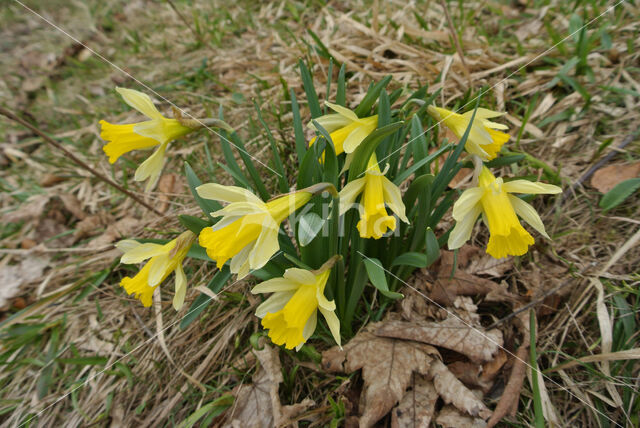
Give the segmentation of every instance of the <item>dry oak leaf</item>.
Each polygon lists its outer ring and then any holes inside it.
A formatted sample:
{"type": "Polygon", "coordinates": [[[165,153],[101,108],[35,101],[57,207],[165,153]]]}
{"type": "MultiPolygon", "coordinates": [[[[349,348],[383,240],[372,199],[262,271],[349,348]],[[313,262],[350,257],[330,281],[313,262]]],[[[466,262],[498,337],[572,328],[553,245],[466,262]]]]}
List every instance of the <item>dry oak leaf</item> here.
{"type": "Polygon", "coordinates": [[[140,220],[127,216],[109,225],[101,236],[90,242],[88,246],[95,248],[101,248],[119,239],[131,236],[140,224],[140,220]]]}
{"type": "Polygon", "coordinates": [[[257,372],[253,376],[251,385],[239,385],[234,394],[236,398],[234,404],[228,411],[225,427],[242,428],[263,428],[282,427],[291,425],[294,419],[308,408],[315,404],[311,399],[306,399],[299,403],[288,406],[282,406],[278,395],[279,383],[283,382],[282,370],[277,349],[264,345],[263,349],[255,351],[256,356],[261,365],[257,372]]]}
{"type": "MultiPolygon", "coordinates": [[[[405,391],[409,384],[413,371],[427,376],[434,355],[438,355],[437,350],[431,346],[419,343],[378,337],[366,330],[357,335],[346,344],[342,350],[337,347],[331,348],[323,353],[323,366],[328,370],[350,373],[362,368],[362,376],[365,384],[361,401],[362,414],[360,418],[360,427],[371,427],[384,416],[403,398],[405,391]]],[[[372,324],[371,329],[376,330],[376,324],[372,324]]]]}
{"type": "Polygon", "coordinates": [[[44,257],[38,257],[33,255],[29,255],[22,260],[19,264],[0,266],[0,309],[5,308],[10,302],[12,298],[20,294],[22,285],[33,282],[41,278],[45,268],[49,265],[49,259],[44,257]]]}
{"type": "Polygon", "coordinates": [[[631,163],[611,165],[597,170],[591,178],[591,186],[595,188],[602,193],[606,193],[615,187],[619,183],[628,179],[635,178],[640,176],[640,161],[631,163]]]}
{"type": "Polygon", "coordinates": [[[415,428],[424,427],[428,427],[435,413],[435,405],[439,397],[432,381],[425,376],[414,373],[412,376],[412,383],[411,387],[405,394],[398,405],[393,411],[391,425],[392,428],[407,428],[411,427],[415,428]]]}
{"type": "Polygon", "coordinates": [[[486,422],[482,419],[478,418],[473,418],[469,416],[461,414],[459,410],[452,406],[445,406],[440,411],[436,419],[436,424],[443,428],[483,428],[487,426],[486,422]]]}
{"type": "Polygon", "coordinates": [[[492,413],[480,399],[469,389],[448,369],[446,365],[439,360],[434,360],[431,365],[429,374],[433,379],[433,383],[437,392],[444,401],[448,404],[452,404],[458,409],[464,411],[470,415],[476,417],[480,417],[483,419],[488,419],[492,413]]]}
{"type": "Polygon", "coordinates": [[[418,322],[388,321],[379,324],[378,328],[374,330],[377,336],[392,338],[411,340],[428,344],[452,350],[464,355],[474,363],[483,363],[491,360],[503,343],[503,337],[501,331],[497,329],[493,329],[487,332],[462,321],[459,317],[449,316],[446,320],[439,322],[418,322]]]}

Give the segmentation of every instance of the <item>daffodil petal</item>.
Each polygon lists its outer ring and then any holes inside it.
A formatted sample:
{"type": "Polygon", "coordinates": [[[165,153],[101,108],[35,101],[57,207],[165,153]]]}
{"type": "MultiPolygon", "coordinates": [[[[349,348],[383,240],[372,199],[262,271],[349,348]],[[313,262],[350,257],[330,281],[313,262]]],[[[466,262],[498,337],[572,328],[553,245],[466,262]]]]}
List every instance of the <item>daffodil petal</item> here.
{"type": "Polygon", "coordinates": [[[249,257],[249,264],[252,269],[257,269],[262,268],[279,249],[278,235],[279,231],[278,226],[274,221],[272,225],[264,225],[262,230],[249,257]]]}
{"type": "Polygon", "coordinates": [[[259,205],[253,202],[234,202],[215,212],[210,214],[215,217],[222,216],[233,216],[235,217],[264,212],[264,204],[259,205]]]}
{"type": "Polygon", "coordinates": [[[355,112],[345,107],[341,106],[340,105],[327,102],[325,102],[325,106],[326,105],[340,115],[352,121],[358,121],[359,119],[355,112]]]}
{"type": "Polygon", "coordinates": [[[117,87],[116,90],[127,104],[151,119],[158,119],[163,117],[151,100],[149,96],[141,92],[132,89],[117,87]]]}
{"type": "Polygon", "coordinates": [[[336,312],[326,310],[319,306],[320,313],[321,312],[325,319],[334,339],[339,346],[341,346],[340,329],[340,322],[338,318],[335,313],[336,312]]]}
{"type": "Polygon", "coordinates": [[[134,249],[139,246],[143,244],[133,239],[123,239],[125,240],[121,240],[115,244],[115,247],[124,253],[134,249]]]}
{"type": "Polygon", "coordinates": [[[508,195],[509,200],[513,206],[515,211],[521,218],[542,235],[548,239],[550,239],[546,232],[545,227],[539,215],[533,206],[532,206],[518,197],[512,195],[508,195]]]}
{"type": "Polygon", "coordinates": [[[170,259],[167,252],[167,254],[162,254],[157,256],[150,262],[151,264],[149,272],[148,285],[153,287],[159,284],[166,277],[170,262],[170,259]]]}
{"type": "Polygon", "coordinates": [[[305,284],[311,284],[315,282],[315,276],[309,271],[304,269],[296,268],[288,268],[284,273],[283,277],[300,285],[305,284]]]}
{"type": "Polygon", "coordinates": [[[238,279],[242,278],[248,274],[248,265],[249,257],[255,245],[255,241],[246,246],[237,254],[232,257],[230,264],[230,272],[238,274],[238,279]]]}
{"type": "Polygon", "coordinates": [[[452,250],[459,248],[470,239],[472,231],[476,221],[482,210],[480,205],[478,204],[472,207],[460,220],[457,220],[454,228],[449,235],[448,244],[449,249],[452,250]]]}
{"type": "Polygon", "coordinates": [[[258,318],[262,318],[269,313],[274,313],[279,311],[282,309],[295,293],[294,291],[288,291],[286,292],[281,292],[275,293],[267,299],[261,304],[256,308],[255,314],[258,318]]]}
{"type": "Polygon", "coordinates": [[[263,282],[255,286],[251,291],[252,294],[267,293],[287,291],[294,290],[298,288],[300,285],[286,278],[281,277],[277,277],[263,282]]]}
{"type": "Polygon", "coordinates": [[[200,185],[196,189],[196,191],[200,197],[207,199],[221,201],[230,203],[237,202],[252,202],[258,204],[265,204],[258,197],[248,190],[237,186],[226,186],[216,183],[208,183],[200,185]]]}
{"type": "Polygon", "coordinates": [[[183,269],[182,265],[177,265],[175,272],[175,293],[173,301],[173,306],[176,311],[180,310],[184,303],[187,287],[187,281],[185,273],[183,269]]]}
{"type": "Polygon", "coordinates": [[[452,215],[455,220],[459,220],[466,216],[466,214],[476,207],[482,196],[484,192],[484,190],[478,187],[474,187],[476,188],[471,188],[464,191],[454,205],[452,215]]]}
{"type": "MultiPolygon", "coordinates": [[[[339,114],[327,114],[329,115],[324,115],[317,118],[314,120],[328,132],[330,133],[338,129],[348,125],[353,121],[339,114]]],[[[313,122],[308,123],[308,128],[315,130],[317,130],[313,122]]]]}
{"type": "Polygon", "coordinates": [[[322,290],[318,289],[316,295],[316,297],[318,301],[318,306],[326,310],[331,311],[335,311],[336,307],[335,301],[331,301],[326,298],[322,290]]]}
{"type": "Polygon", "coordinates": [[[164,245],[157,244],[153,243],[143,243],[129,250],[122,255],[121,259],[121,263],[126,264],[132,264],[139,263],[150,258],[168,252],[164,245]]]}
{"type": "Polygon", "coordinates": [[[383,191],[384,198],[387,205],[404,223],[410,223],[405,213],[405,206],[403,202],[401,193],[399,188],[393,183],[385,177],[383,175],[382,179],[383,191]]]}
{"type": "MultiPolygon", "coordinates": [[[[499,112],[484,108],[478,108],[476,112],[475,117],[476,120],[481,119],[485,119],[503,116],[507,113],[505,112],[499,112]]],[[[471,111],[464,113],[470,117],[473,113],[473,110],[469,110],[471,111]]]]}
{"type": "Polygon", "coordinates": [[[344,151],[347,153],[351,153],[355,151],[360,144],[372,131],[372,130],[365,126],[360,126],[350,133],[345,140],[343,144],[344,151]]]}
{"type": "Polygon", "coordinates": [[[503,184],[503,188],[505,192],[512,193],[544,194],[554,194],[561,193],[562,189],[557,186],[540,182],[533,182],[526,180],[513,180],[503,184]]]}
{"type": "Polygon", "coordinates": [[[163,167],[164,163],[164,156],[167,144],[167,143],[160,145],[156,151],[138,167],[135,173],[134,179],[137,181],[143,181],[149,178],[159,177],[163,167]]]}
{"type": "Polygon", "coordinates": [[[356,199],[363,189],[365,184],[365,177],[357,179],[350,182],[339,192],[340,200],[339,214],[342,215],[349,209],[354,205],[356,199]]]}

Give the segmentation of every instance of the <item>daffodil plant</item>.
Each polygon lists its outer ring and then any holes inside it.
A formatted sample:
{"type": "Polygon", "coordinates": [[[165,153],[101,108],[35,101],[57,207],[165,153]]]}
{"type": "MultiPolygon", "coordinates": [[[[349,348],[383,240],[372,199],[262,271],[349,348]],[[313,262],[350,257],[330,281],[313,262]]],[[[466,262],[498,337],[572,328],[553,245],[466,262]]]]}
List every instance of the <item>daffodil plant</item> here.
{"type": "MultiPolygon", "coordinates": [[[[427,86],[408,94],[403,88],[387,93],[390,77],[372,85],[358,106],[352,110],[346,100],[344,67],[340,70],[334,99],[320,103],[306,65],[299,63],[310,114],[305,124],[294,93],[290,92],[294,138],[282,152],[258,108],[258,118],[264,127],[272,157],[271,166],[259,172],[240,135],[223,122],[221,115],[214,124],[221,124],[217,140],[226,163],[219,164],[236,185],[222,185],[212,175],[204,185],[188,163],[185,167],[186,178],[196,203],[204,211],[201,217],[180,215],[180,222],[188,230],[170,242],[154,243],[123,240],[117,245],[124,253],[120,262],[133,264],[150,259],[133,278],[126,277],[120,282],[123,289],[149,307],[154,290],[174,271],[176,276],[174,306],[178,311],[186,300],[195,297],[181,323],[183,327],[192,322],[211,301],[210,293],[195,296],[187,290],[188,279],[182,266],[185,256],[210,262],[218,270],[207,286],[214,294],[223,291],[226,284],[242,279],[253,295],[267,295],[255,311],[265,332],[276,345],[298,350],[315,337],[339,344],[366,320],[379,319],[391,301],[402,298],[401,281],[418,268],[426,268],[438,258],[441,246],[455,251],[470,239],[478,217],[488,226],[487,253],[496,258],[524,255],[534,243],[534,237],[519,223],[521,218],[542,236],[548,238],[543,223],[533,207],[515,194],[551,194],[561,192],[557,186],[521,179],[496,178],[490,167],[510,165],[521,158],[499,156],[509,137],[506,125],[493,121],[504,113],[478,107],[459,112],[432,105],[439,92],[427,95],[427,86]],[[463,165],[474,168],[473,181],[462,191],[447,187],[463,165]],[[439,142],[438,128],[448,127],[457,139],[439,142]],[[277,189],[269,189],[262,177],[275,173],[277,189]],[[452,207],[453,226],[443,227],[440,222],[452,207]]],[[[101,120],[104,149],[111,162],[133,150],[156,147],[156,152],[139,167],[135,179],[150,179],[150,190],[160,174],[169,143],[201,127],[177,114],[173,120],[162,116],[149,97],[134,90],[117,88],[127,104],[148,117],[149,121],[126,125],[113,125],[101,120]]]]}

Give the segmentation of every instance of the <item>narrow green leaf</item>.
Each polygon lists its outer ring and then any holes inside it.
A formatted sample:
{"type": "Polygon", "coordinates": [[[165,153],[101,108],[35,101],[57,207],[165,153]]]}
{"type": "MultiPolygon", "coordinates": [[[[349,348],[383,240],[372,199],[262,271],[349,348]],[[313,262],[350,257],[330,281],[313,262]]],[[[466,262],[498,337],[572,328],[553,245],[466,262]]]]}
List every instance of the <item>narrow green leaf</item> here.
{"type": "Polygon", "coordinates": [[[212,221],[215,219],[209,214],[223,208],[221,207],[223,206],[216,201],[205,199],[200,197],[196,191],[196,188],[202,184],[202,183],[195,173],[191,167],[188,162],[185,162],[185,173],[190,190],[196,202],[206,216],[212,221]]]}
{"type": "MultiPolygon", "coordinates": [[[[205,294],[200,294],[193,302],[189,310],[182,320],[179,327],[183,330],[193,322],[211,302],[212,298],[205,294]]],[[[208,288],[215,293],[219,293],[220,291],[231,276],[231,273],[228,265],[224,265],[220,271],[218,271],[207,285],[208,288]]]]}
{"type": "Polygon", "coordinates": [[[95,356],[91,356],[89,357],[83,357],[65,358],[61,358],[57,359],[58,362],[63,364],[86,365],[103,365],[107,363],[108,359],[107,357],[95,356]]]}
{"type": "Polygon", "coordinates": [[[599,204],[599,205],[605,212],[619,205],[636,191],[640,188],[640,178],[633,178],[620,182],[612,189],[604,195],[599,204]]]}
{"type": "Polygon", "coordinates": [[[196,243],[194,243],[189,250],[186,256],[190,258],[211,262],[212,261],[208,256],[205,248],[196,243]]]}
{"type": "Polygon", "coordinates": [[[403,126],[404,122],[397,122],[378,129],[367,136],[354,152],[353,160],[349,170],[349,182],[359,177],[366,169],[369,159],[383,139],[403,126]]]}
{"type": "Polygon", "coordinates": [[[502,156],[485,163],[486,168],[496,168],[509,165],[520,161],[526,158],[526,156],[522,154],[518,154],[516,155],[512,155],[502,156]]]}
{"type": "Polygon", "coordinates": [[[261,110],[258,104],[254,101],[254,105],[257,113],[258,119],[262,125],[266,132],[268,141],[269,141],[273,157],[273,164],[275,169],[279,175],[278,180],[280,191],[283,193],[287,193],[289,191],[289,187],[288,182],[280,154],[277,147],[276,141],[267,124],[264,120],[262,116],[261,110]]]}
{"type": "Polygon", "coordinates": [[[231,406],[234,401],[234,396],[226,394],[204,405],[194,412],[178,425],[178,428],[190,428],[194,426],[196,422],[206,415],[210,417],[215,417],[219,415],[231,406]]]}
{"type": "Polygon", "coordinates": [[[404,297],[401,293],[393,292],[389,290],[384,270],[380,261],[374,258],[369,258],[365,256],[364,263],[367,274],[373,286],[379,290],[383,295],[392,299],[398,299],[404,297]]]}
{"type": "Polygon", "coordinates": [[[317,95],[309,69],[307,67],[301,59],[298,63],[300,71],[304,89],[306,94],[309,107],[312,118],[316,118],[322,115],[322,113],[317,95]]]}
{"type": "Polygon", "coordinates": [[[293,117],[293,121],[295,140],[296,153],[298,158],[299,165],[301,165],[307,151],[307,146],[305,136],[303,129],[303,124],[301,118],[298,104],[293,90],[290,90],[291,106],[293,117]]]}
{"type": "Polygon", "coordinates": [[[325,222],[319,215],[313,212],[309,212],[301,216],[298,223],[298,239],[301,246],[305,246],[309,244],[316,236],[320,232],[325,222]]]}
{"type": "Polygon", "coordinates": [[[345,71],[346,67],[344,63],[341,66],[338,76],[338,81],[336,97],[336,104],[343,106],[345,106],[346,100],[345,75],[345,71]]]}
{"type": "Polygon", "coordinates": [[[431,228],[427,228],[426,235],[426,255],[427,267],[434,263],[440,256],[440,249],[437,238],[431,228]]]}
{"type": "Polygon", "coordinates": [[[392,266],[404,265],[419,268],[427,268],[427,255],[422,253],[416,252],[407,252],[395,258],[393,262],[392,261],[392,266]]]}
{"type": "MultiPolygon", "coordinates": [[[[407,168],[392,181],[397,185],[399,185],[408,178],[414,173],[426,165],[427,166],[442,154],[450,149],[451,145],[445,144],[433,153],[427,156],[416,161],[414,164],[407,168]]],[[[428,173],[423,174],[427,175],[428,173]]]]}
{"type": "Polygon", "coordinates": [[[356,115],[359,117],[364,117],[368,115],[373,105],[378,98],[381,92],[388,84],[393,76],[385,76],[382,80],[371,87],[359,105],[355,110],[356,115]]]}
{"type": "Polygon", "coordinates": [[[179,215],[178,218],[182,226],[188,229],[197,235],[204,228],[212,225],[212,222],[201,219],[200,218],[188,215],[179,215]]]}
{"type": "Polygon", "coordinates": [[[264,184],[262,177],[258,172],[253,162],[253,157],[248,153],[242,140],[236,132],[232,132],[230,136],[237,149],[240,156],[259,194],[264,201],[270,199],[270,195],[264,184]]]}

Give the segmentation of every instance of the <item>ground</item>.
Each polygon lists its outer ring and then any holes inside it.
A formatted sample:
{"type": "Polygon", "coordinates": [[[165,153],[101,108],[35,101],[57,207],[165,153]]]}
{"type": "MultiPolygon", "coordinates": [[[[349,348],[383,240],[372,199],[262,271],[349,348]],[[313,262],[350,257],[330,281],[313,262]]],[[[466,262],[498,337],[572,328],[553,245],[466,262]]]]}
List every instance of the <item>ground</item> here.
{"type": "MultiPolygon", "coordinates": [[[[136,270],[119,264],[113,242],[123,236],[160,238],[180,232],[177,214],[198,214],[181,171],[186,160],[200,177],[214,175],[220,183],[232,180],[215,162],[224,160],[216,135],[202,131],[187,144],[177,144],[157,190],[148,195],[131,178],[143,154],[133,154],[111,166],[102,152],[98,120],[125,123],[138,117],[116,96],[116,85],[160,93],[164,112],[170,113],[169,101],[198,117],[215,117],[220,109],[247,142],[247,151],[268,164],[269,144],[254,111],[260,107],[282,153],[294,153],[290,89],[296,94],[306,121],[309,117],[297,64],[301,58],[310,66],[322,101],[331,57],[333,80],[342,62],[348,71],[348,104],[356,106],[371,82],[392,75],[391,88],[415,89],[429,82],[429,93],[442,88],[437,103],[452,108],[480,93],[496,110],[509,112],[504,121],[510,128],[510,150],[526,154],[526,160],[510,172],[551,181],[563,187],[564,195],[535,202],[552,238],[497,278],[533,298],[549,295],[536,305],[538,324],[536,346],[545,389],[563,426],[612,426],[599,410],[621,425],[638,424],[638,294],[640,251],[638,246],[639,200],[637,193],[609,212],[600,208],[602,173],[594,183],[588,173],[602,158],[618,172],[640,159],[640,14],[631,1],[475,1],[446,3],[463,57],[454,43],[442,2],[300,1],[255,2],[131,1],[46,2],[6,0],[0,10],[0,104],[53,137],[96,170],[120,183],[163,213],[159,217],[89,174],[31,131],[4,117],[0,118],[0,217],[0,276],[15,289],[0,305],[2,362],[0,416],[7,425],[20,426],[36,414],[35,425],[175,425],[252,377],[256,366],[252,338],[261,329],[253,313],[258,301],[243,283],[230,283],[196,320],[184,326],[185,310],[176,314],[167,293],[150,309],[123,293],[118,281],[136,270]],[[610,362],[554,369],[569,356],[579,357],[631,349],[625,360],[610,362]]],[[[319,342],[313,356],[281,351],[284,379],[279,396],[284,405],[312,398],[315,427],[340,422],[344,415],[335,403],[351,399],[342,385],[344,377],[322,371],[314,361],[329,346],[319,342]]],[[[214,265],[191,261],[188,302],[195,300],[214,273],[214,265]]],[[[502,423],[521,426],[535,423],[531,385],[525,381],[517,415],[502,423]]],[[[259,168],[267,186],[276,187],[275,179],[266,166],[259,168]]],[[[481,233],[473,238],[480,244],[487,238],[481,233]]]]}

